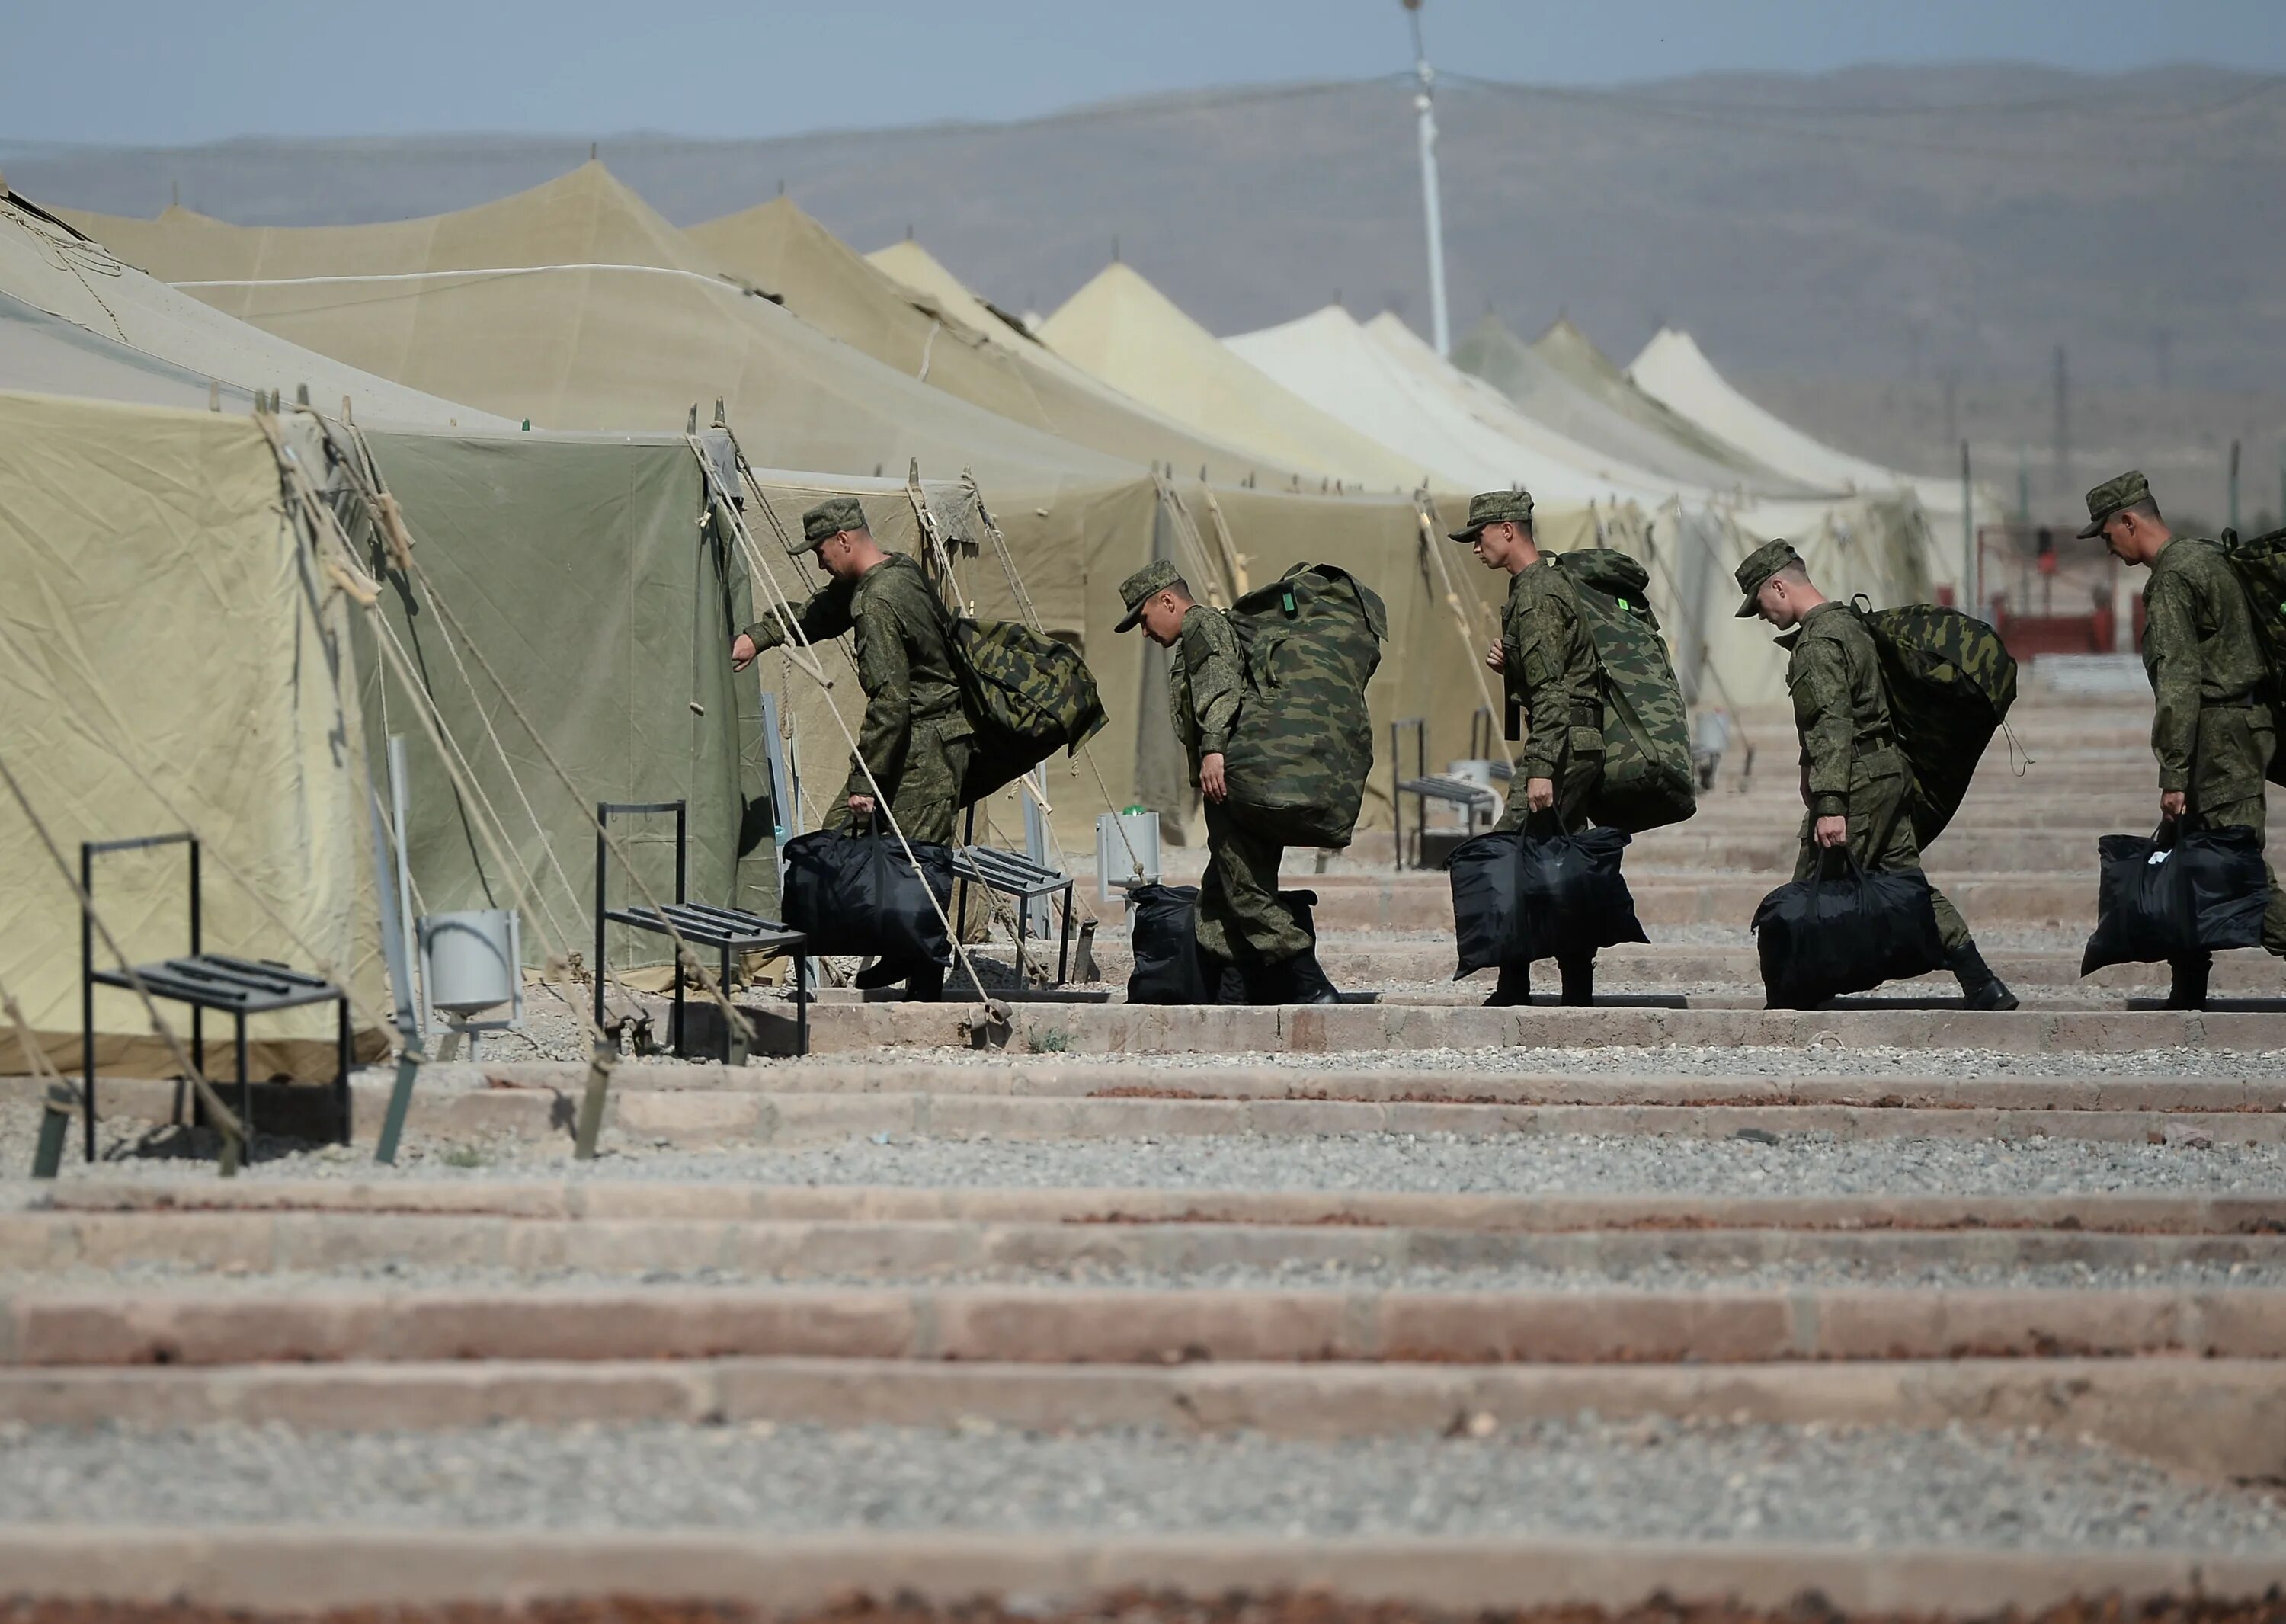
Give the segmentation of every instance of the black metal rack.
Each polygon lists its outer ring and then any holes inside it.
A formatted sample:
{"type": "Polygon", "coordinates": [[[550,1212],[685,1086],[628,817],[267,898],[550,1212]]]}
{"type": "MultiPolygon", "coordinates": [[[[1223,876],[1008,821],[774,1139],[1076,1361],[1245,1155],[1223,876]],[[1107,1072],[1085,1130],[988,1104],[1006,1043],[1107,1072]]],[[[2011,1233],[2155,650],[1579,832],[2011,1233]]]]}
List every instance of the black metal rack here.
{"type": "Polygon", "coordinates": [[[330,1001],[337,1004],[335,1096],[340,1140],[346,1144],[351,1139],[351,1014],[347,992],[329,981],[272,962],[202,951],[201,842],[188,832],[81,844],[80,884],[88,901],[83,910],[81,945],[83,1084],[85,1092],[84,1149],[87,1161],[95,1161],[97,1150],[97,1080],[93,991],[98,985],[133,990],[138,984],[153,997],[188,1005],[193,1013],[192,1058],[201,1076],[206,1074],[204,1013],[212,1008],[233,1016],[240,1117],[250,1141],[253,1129],[246,1018],[330,1001]],[[99,855],[182,843],[188,847],[188,954],[122,969],[100,971],[94,966],[93,859],[99,855]]]}
{"type": "MultiPolygon", "coordinates": [[[[1055,987],[1063,987],[1068,977],[1071,941],[1074,882],[1071,877],[1013,853],[983,846],[966,846],[955,849],[952,869],[958,882],[979,884],[1017,901],[1019,923],[1015,946],[1021,975],[1029,966],[1024,922],[1031,902],[1061,893],[1061,927],[1055,987]]],[[[959,897],[956,896],[953,918],[962,917],[959,897]]]]}
{"type": "Polygon", "coordinates": [[[1487,787],[1467,780],[1441,775],[1428,775],[1425,770],[1425,717],[1397,720],[1391,722],[1391,754],[1394,867],[1400,871],[1405,868],[1402,798],[1411,794],[1416,800],[1416,838],[1426,826],[1426,803],[1432,800],[1461,808],[1473,830],[1478,814],[1496,814],[1500,798],[1487,787]],[[1415,770],[1414,777],[1402,777],[1403,735],[1407,729],[1414,732],[1415,770]]]}
{"type": "MultiPolygon", "coordinates": [[[[687,800],[649,803],[599,803],[595,810],[598,830],[595,863],[595,1018],[600,1030],[604,1016],[607,923],[612,922],[720,950],[719,985],[728,996],[732,953],[759,952],[792,957],[794,966],[798,1054],[808,1053],[808,1001],[807,936],[778,922],[749,911],[687,901],[687,800]],[[671,814],[675,816],[674,902],[658,906],[606,908],[607,825],[611,816],[671,814]]],[[[688,1059],[684,999],[679,949],[675,954],[670,1040],[676,1055],[688,1059]]],[[[732,1035],[727,1019],[723,1028],[721,1057],[727,1064],[731,1057],[732,1035]]]]}

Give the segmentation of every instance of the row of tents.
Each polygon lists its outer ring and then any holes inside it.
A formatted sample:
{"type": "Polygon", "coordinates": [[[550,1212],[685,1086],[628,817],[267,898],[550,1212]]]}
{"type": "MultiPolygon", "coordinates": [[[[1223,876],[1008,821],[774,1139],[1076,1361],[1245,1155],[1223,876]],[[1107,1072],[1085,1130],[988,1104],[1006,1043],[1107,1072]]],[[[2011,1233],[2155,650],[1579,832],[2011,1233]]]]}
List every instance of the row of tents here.
{"type": "MultiPolygon", "coordinates": [[[[1390,652],[1369,695],[1376,724],[1425,716],[1432,761],[1463,754],[1489,692],[1480,662],[1500,586],[1440,538],[1471,490],[1525,485],[1558,548],[1601,540],[1646,560],[1688,693],[1733,709],[1773,697],[1778,664],[1730,615],[1730,568],[1763,539],[1791,537],[1833,587],[1888,603],[1920,598],[1962,498],[1824,448],[1731,391],[1683,335],[1665,332],[1624,372],[1564,323],[1529,345],[1488,319],[1447,363],[1390,315],[1360,324],[1339,309],[1221,341],[1117,263],[1045,319],[1017,319],[977,296],[913,241],[860,256],[784,199],[683,232],[593,163],[526,193],[432,219],[344,227],[241,228],[175,208],[150,221],[46,209],[0,189],[0,691],[17,717],[6,752],[35,812],[60,842],[193,828],[207,843],[207,945],[311,965],[351,987],[369,1034],[383,1005],[370,844],[380,737],[407,738],[411,800],[403,840],[421,911],[522,905],[528,957],[568,958],[587,939],[595,801],[690,801],[692,895],[769,910],[778,833],[816,825],[862,701],[846,657],[766,658],[761,684],[729,676],[724,646],[760,603],[804,594],[816,579],[775,543],[822,496],[855,494],[887,545],[927,555],[974,613],[1029,619],[1086,654],[1112,721],[1083,758],[1052,764],[1044,793],[1058,842],[1078,849],[1103,809],[1147,805],[1179,842],[1194,813],[1163,702],[1162,653],[1115,635],[1121,578],[1164,557],[1221,602],[1304,558],[1342,565],[1389,603],[1390,652]]],[[[78,907],[26,820],[0,808],[0,981],[54,1055],[76,1055],[78,907]]],[[[180,887],[150,856],[98,889],[147,953],[179,950],[180,887]]],[[[136,1012],[105,1002],[106,1064],[154,1058],[136,1012]]],[[[271,1070],[311,1070],[319,1035],[290,1028],[263,1055],[271,1070]]],[[[1013,794],[986,808],[984,831],[1005,845],[1022,817],[1013,794]]],[[[637,850],[662,886],[666,859],[655,839],[637,850]]],[[[1385,768],[1365,821],[1389,821],[1385,768]]]]}

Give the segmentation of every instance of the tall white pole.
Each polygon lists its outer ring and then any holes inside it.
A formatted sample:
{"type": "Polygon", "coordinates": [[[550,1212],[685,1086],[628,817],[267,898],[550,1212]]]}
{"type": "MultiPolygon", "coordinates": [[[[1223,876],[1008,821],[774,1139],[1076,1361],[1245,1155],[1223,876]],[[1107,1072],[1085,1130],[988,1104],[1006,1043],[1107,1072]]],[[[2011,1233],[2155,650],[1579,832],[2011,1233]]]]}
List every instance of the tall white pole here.
{"type": "Polygon", "coordinates": [[[1437,133],[1433,110],[1434,73],[1426,58],[1420,21],[1421,0],[1402,0],[1410,23],[1416,59],[1415,67],[1418,87],[1415,97],[1423,186],[1433,343],[1439,355],[1449,355],[1451,348],[1442,242],[1440,198],[1435,147],[1437,133]]]}

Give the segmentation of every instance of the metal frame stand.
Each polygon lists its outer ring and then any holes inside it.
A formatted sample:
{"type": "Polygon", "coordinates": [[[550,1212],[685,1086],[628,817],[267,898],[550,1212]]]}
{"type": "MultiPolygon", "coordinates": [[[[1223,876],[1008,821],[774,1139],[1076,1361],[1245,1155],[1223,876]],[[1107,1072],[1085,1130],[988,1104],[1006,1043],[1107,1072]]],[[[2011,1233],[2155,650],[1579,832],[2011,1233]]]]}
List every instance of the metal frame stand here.
{"type": "MultiPolygon", "coordinates": [[[[792,958],[795,970],[798,1055],[809,1052],[809,1028],[807,937],[781,923],[748,911],[687,902],[687,800],[596,805],[594,1012],[598,1030],[603,1026],[606,974],[606,927],[612,922],[720,950],[720,985],[728,996],[732,953],[759,952],[792,958]],[[663,906],[607,908],[608,824],[611,816],[671,814],[675,816],[674,901],[663,906]]],[[[677,1057],[689,1059],[680,949],[674,955],[671,1044],[677,1057]]],[[[736,1034],[725,1019],[721,1060],[731,1064],[736,1034]]]]}
{"type": "Polygon", "coordinates": [[[250,1145],[253,1131],[246,1017],[331,1001],[337,1005],[335,1097],[341,1143],[350,1143],[351,1037],[349,997],[343,988],[272,961],[254,961],[202,951],[201,841],[188,831],[164,835],[81,843],[80,884],[90,903],[82,914],[81,952],[85,1159],[92,1163],[97,1155],[97,1071],[95,1056],[94,989],[99,985],[132,990],[138,981],[153,997],[189,1005],[193,1014],[193,1062],[204,1076],[206,1066],[203,1014],[209,1008],[227,1012],[233,1016],[240,1115],[250,1145]],[[101,855],[175,844],[188,847],[188,955],[121,970],[94,968],[93,859],[101,855]]]}
{"type": "Polygon", "coordinates": [[[1478,814],[1491,814],[1499,798],[1485,786],[1445,775],[1427,775],[1425,769],[1426,719],[1418,717],[1391,721],[1392,810],[1395,869],[1401,872],[1406,866],[1403,837],[1402,798],[1409,794],[1416,800],[1416,840],[1426,832],[1426,804],[1432,800],[1462,808],[1470,832],[1475,830],[1478,814]],[[1415,744],[1415,776],[1410,778],[1401,777],[1402,730],[1413,729],[1415,744]]]}

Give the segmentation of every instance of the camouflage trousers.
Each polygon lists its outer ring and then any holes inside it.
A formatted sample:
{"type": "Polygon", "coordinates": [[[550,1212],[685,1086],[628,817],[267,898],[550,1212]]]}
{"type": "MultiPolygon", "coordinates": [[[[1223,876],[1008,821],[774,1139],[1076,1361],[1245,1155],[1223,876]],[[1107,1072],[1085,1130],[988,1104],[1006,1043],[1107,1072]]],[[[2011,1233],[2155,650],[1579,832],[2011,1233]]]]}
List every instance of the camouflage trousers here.
{"type": "MultiPolygon", "coordinates": [[[[2266,795],[2264,780],[2274,745],[2273,720],[2266,706],[2206,707],[2200,712],[2187,811],[2209,827],[2240,827],[2252,830],[2259,845],[2266,838],[2266,795]]],[[[2270,953],[2286,958],[2286,898],[2266,856],[2265,870],[2270,892],[2263,919],[2262,945],[2270,953]]]]}
{"type": "MultiPolygon", "coordinates": [[[[1520,769],[1510,788],[1503,815],[1494,826],[1494,833],[1528,832],[1538,835],[1576,832],[1588,826],[1587,805],[1601,781],[1604,757],[1597,753],[1572,750],[1567,746],[1555,777],[1556,800],[1549,811],[1534,814],[1528,808],[1527,783],[1520,769]]],[[[1578,963],[1593,965],[1595,956],[1591,952],[1578,963]]]]}
{"type": "MultiPolygon", "coordinates": [[[[902,768],[894,783],[883,784],[895,824],[909,841],[950,845],[955,841],[961,787],[974,744],[964,721],[957,737],[946,737],[941,721],[928,721],[915,724],[909,738],[902,768]]],[[[848,807],[849,796],[873,792],[863,771],[853,761],[850,775],[823,826],[847,833],[856,822],[848,807]]]]}
{"type": "Polygon", "coordinates": [[[1204,811],[1209,856],[1198,902],[1196,937],[1202,952],[1228,963],[1276,964],[1310,950],[1312,941],[1278,896],[1278,878],[1285,845],[1243,824],[1227,807],[1208,800],[1204,811]]]}
{"type": "MultiPolygon", "coordinates": [[[[1847,848],[1868,871],[1921,869],[1922,858],[1910,810],[1910,779],[1902,773],[1873,779],[1849,792],[1845,816],[1848,826],[1847,848]]],[[[1932,904],[1942,943],[1949,954],[1971,940],[1965,919],[1948,898],[1931,886],[1932,904]]],[[[1800,847],[1793,879],[1799,883],[1816,874],[1823,851],[1814,840],[1814,818],[1806,812],[1800,831],[1800,847]]]]}

